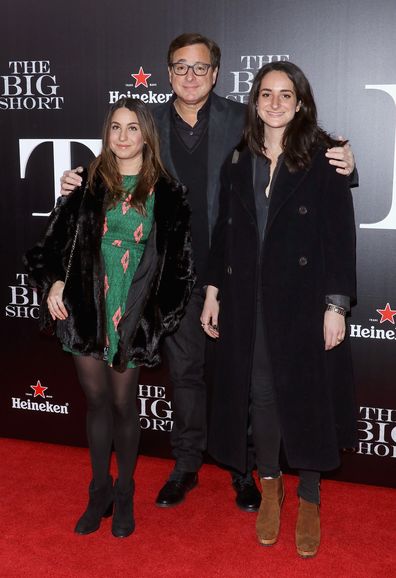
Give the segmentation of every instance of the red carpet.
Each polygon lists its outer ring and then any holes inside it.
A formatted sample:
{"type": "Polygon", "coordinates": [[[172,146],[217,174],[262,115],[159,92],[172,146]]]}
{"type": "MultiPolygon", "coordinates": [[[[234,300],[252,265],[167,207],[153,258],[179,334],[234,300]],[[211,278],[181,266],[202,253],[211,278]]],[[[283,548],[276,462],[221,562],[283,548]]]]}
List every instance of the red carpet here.
{"type": "Polygon", "coordinates": [[[280,540],[274,547],[262,547],[255,542],[255,515],[238,511],[234,504],[234,495],[228,474],[214,466],[205,466],[201,469],[199,486],[191,492],[183,505],[173,509],[160,509],[153,504],[156,496],[172,465],[166,460],[140,457],[136,474],[136,531],[130,538],[116,539],[110,533],[111,519],[104,520],[99,531],[86,537],[73,534],[74,524],[84,509],[86,501],[86,489],[90,476],[88,452],[84,449],[3,439],[0,443],[0,458],[2,466],[0,485],[1,496],[0,575],[6,577],[82,577],[186,578],[215,577],[234,578],[266,577],[347,578],[396,577],[396,523],[395,490],[329,481],[322,483],[322,546],[316,558],[304,561],[297,556],[294,545],[294,529],[297,507],[295,495],[296,477],[285,476],[287,494],[283,510],[280,540]]]}

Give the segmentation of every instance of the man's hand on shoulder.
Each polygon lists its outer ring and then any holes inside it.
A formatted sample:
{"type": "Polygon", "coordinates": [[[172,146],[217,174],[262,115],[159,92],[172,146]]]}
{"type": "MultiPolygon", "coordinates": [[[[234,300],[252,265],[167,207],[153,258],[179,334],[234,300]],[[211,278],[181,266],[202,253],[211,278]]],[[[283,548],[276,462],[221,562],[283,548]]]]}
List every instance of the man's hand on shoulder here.
{"type": "Polygon", "coordinates": [[[69,195],[71,192],[81,185],[82,181],[81,173],[83,172],[83,167],[80,166],[75,169],[64,171],[64,172],[60,180],[61,186],[60,195],[65,196],[69,195]]]}
{"type": "MultiPolygon", "coordinates": [[[[326,156],[329,160],[330,164],[336,167],[337,172],[343,175],[349,176],[354,170],[355,166],[355,162],[353,152],[349,142],[346,142],[344,146],[333,147],[327,150],[326,156]]],[[[340,141],[345,140],[343,137],[338,137],[340,141]]]]}

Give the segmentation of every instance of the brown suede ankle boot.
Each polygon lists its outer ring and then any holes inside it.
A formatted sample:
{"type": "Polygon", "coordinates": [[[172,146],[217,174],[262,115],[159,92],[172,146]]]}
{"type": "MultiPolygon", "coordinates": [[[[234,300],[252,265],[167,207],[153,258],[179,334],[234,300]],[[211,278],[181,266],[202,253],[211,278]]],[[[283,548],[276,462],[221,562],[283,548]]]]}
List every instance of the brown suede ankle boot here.
{"type": "Polygon", "coordinates": [[[256,531],[259,542],[263,545],[273,545],[277,540],[279,532],[280,522],[280,514],[281,508],[284,498],[284,489],[282,475],[277,478],[267,479],[261,478],[262,494],[262,498],[256,522],[256,531]]]}
{"type": "Polygon", "coordinates": [[[295,537],[297,550],[298,554],[304,558],[312,557],[316,555],[320,544],[320,520],[319,505],[307,501],[300,497],[299,500],[299,506],[295,537]]]}

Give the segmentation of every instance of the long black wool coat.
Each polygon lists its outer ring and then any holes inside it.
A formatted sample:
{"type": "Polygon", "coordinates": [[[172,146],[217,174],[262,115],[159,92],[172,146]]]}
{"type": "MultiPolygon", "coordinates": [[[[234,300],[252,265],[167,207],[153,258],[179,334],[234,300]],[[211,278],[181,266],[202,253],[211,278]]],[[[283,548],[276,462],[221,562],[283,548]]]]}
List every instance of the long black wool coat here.
{"type": "Polygon", "coordinates": [[[264,322],[273,374],[278,414],[286,456],[291,467],[321,471],[333,469],[339,465],[339,449],[356,445],[356,415],[349,338],[329,352],[324,350],[323,325],[326,295],[337,294],[355,297],[355,232],[353,206],[347,179],[335,172],[320,149],[315,156],[310,169],[290,173],[283,162],[273,187],[265,236],[260,260],[261,244],[257,224],[252,172],[252,159],[248,150],[242,150],[237,163],[230,157],[223,167],[219,217],[214,232],[207,283],[219,287],[220,309],[217,366],[209,432],[209,451],[219,461],[241,471],[245,471],[248,425],[249,395],[256,317],[258,291],[262,294],[264,322]],[[259,267],[262,271],[262,286],[259,286],[259,267]]]}
{"type": "MultiPolygon", "coordinates": [[[[40,312],[40,328],[54,331],[54,325],[48,311],[46,300],[50,288],[55,281],[65,279],[73,240],[78,222],[78,237],[63,295],[64,302],[69,314],[66,320],[56,322],[56,334],[64,345],[83,354],[103,358],[106,328],[104,294],[104,274],[101,253],[101,241],[105,215],[105,203],[106,189],[99,180],[91,192],[84,184],[66,198],[61,198],[50,217],[44,239],[27,253],[24,259],[31,284],[42,290],[42,301],[40,312]]],[[[161,178],[155,186],[154,221],[143,255],[129,290],[125,312],[117,326],[120,338],[118,351],[113,361],[113,368],[123,372],[129,359],[138,365],[154,366],[160,362],[159,343],[163,335],[175,331],[183,314],[195,280],[189,227],[190,211],[181,184],[161,178]]]]}

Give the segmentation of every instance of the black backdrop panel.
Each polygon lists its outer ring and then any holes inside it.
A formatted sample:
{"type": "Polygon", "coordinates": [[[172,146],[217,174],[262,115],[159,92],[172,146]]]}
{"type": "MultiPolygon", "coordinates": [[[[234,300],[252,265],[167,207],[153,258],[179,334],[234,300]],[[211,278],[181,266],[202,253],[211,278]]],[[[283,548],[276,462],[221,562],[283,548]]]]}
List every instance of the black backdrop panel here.
{"type": "MultiPolygon", "coordinates": [[[[3,386],[0,421],[0,434],[4,436],[79,445],[85,444],[85,402],[79,388],[70,356],[63,354],[54,339],[37,334],[38,297],[27,285],[20,256],[39,238],[58,192],[59,175],[69,166],[86,165],[99,150],[101,124],[109,104],[125,93],[151,103],[164,102],[171,96],[166,67],[166,53],[170,39],[185,31],[198,31],[217,40],[224,54],[216,91],[222,95],[245,103],[253,76],[263,63],[276,59],[290,59],[302,67],[314,86],[321,124],[332,133],[350,138],[359,165],[360,187],[354,191],[358,241],[358,303],[350,320],[360,418],[360,443],[357,454],[345,456],[343,467],[332,475],[338,479],[396,486],[396,459],[395,328],[396,306],[396,164],[395,141],[396,111],[396,66],[394,52],[396,12],[393,0],[316,1],[223,0],[188,3],[178,0],[147,0],[136,8],[125,0],[96,2],[89,0],[62,3],[42,0],[39,5],[26,1],[2,1],[0,68],[1,182],[0,200],[2,280],[0,285],[3,386]]],[[[153,371],[143,370],[138,400],[143,431],[141,450],[152,455],[169,456],[169,432],[173,425],[172,390],[165,366],[153,371]]]]}

